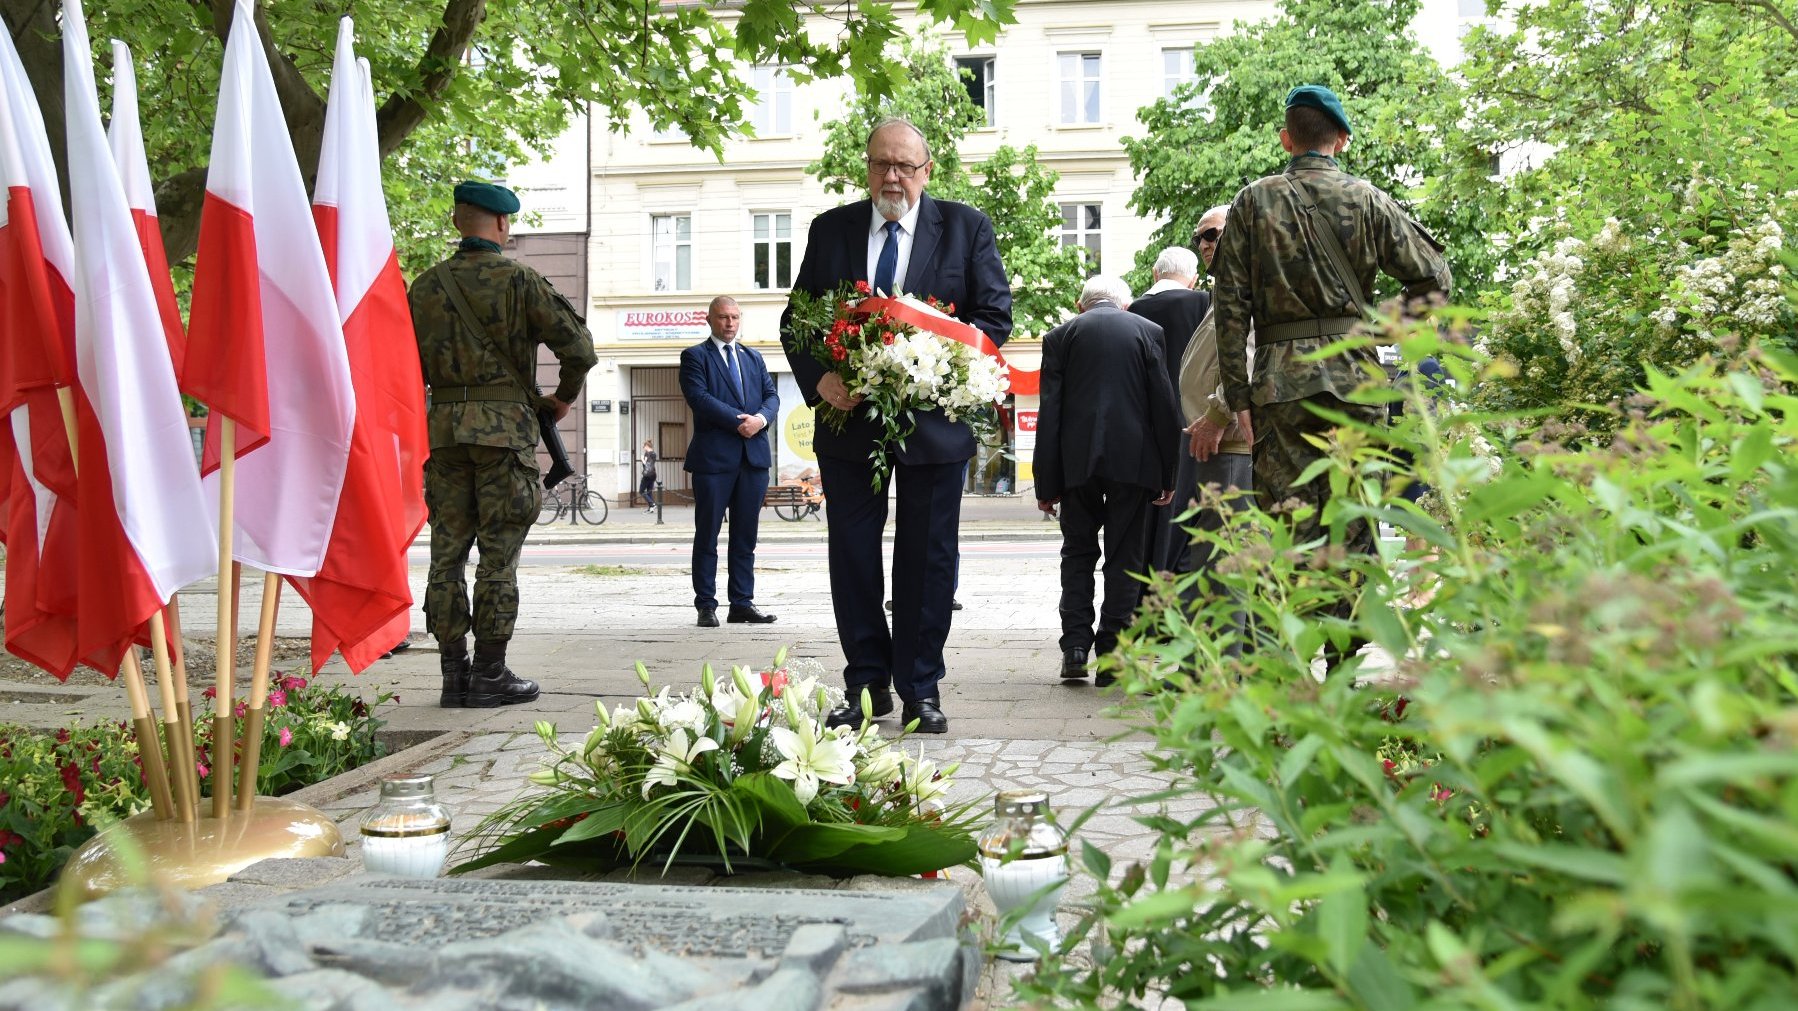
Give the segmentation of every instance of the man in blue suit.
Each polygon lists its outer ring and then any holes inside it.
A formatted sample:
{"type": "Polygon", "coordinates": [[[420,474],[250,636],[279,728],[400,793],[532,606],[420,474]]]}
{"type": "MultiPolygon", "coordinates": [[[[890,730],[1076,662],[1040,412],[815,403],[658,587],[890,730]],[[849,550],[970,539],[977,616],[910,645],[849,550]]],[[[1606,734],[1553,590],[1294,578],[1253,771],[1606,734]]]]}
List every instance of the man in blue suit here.
{"type": "Polygon", "coordinates": [[[730,518],[727,622],[772,623],[776,615],[759,610],[754,603],[754,556],[762,501],[768,484],[772,456],[764,429],[779,415],[775,384],[759,352],[739,344],[740,310],[734,299],[720,295],[709,304],[707,319],[712,337],[681,352],[680,385],[694,417],[694,429],[683,468],[693,475],[696,526],[692,554],[692,576],[699,627],[718,627],[716,594],[717,540],[726,509],[730,518]]]}
{"type": "MultiPolygon", "coordinates": [[[[827,501],[830,582],[849,702],[828,716],[829,726],[862,726],[861,693],[868,691],[876,717],[892,712],[894,689],[903,701],[901,721],[929,734],[947,732],[938,686],[945,673],[943,654],[953,608],[963,468],[976,449],[971,429],[933,410],[918,413],[916,430],[894,454],[895,530],[891,627],[882,606],[885,595],[882,537],[888,510],[888,491],[872,489],[872,452],[882,429],[865,411],[857,411],[840,434],[818,425],[814,442],[827,501]]],[[[820,296],[845,282],[867,280],[880,293],[902,292],[954,304],[957,316],[1001,345],[1012,331],[1011,294],[989,219],[977,209],[924,195],[932,164],[926,139],[909,121],[889,120],[871,131],[866,150],[870,198],[829,210],[814,219],[793,289],[820,296]]],[[[823,401],[846,411],[859,407],[841,377],[793,346],[789,313],[782,320],[783,340],[795,379],[808,404],[823,401]]]]}

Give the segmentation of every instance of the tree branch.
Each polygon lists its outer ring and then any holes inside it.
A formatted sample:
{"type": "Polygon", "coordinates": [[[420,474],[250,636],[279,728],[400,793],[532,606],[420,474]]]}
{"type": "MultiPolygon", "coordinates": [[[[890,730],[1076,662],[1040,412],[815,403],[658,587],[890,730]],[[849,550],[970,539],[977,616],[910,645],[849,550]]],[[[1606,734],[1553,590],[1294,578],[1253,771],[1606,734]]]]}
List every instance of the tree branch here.
{"type": "Polygon", "coordinates": [[[1758,9],[1764,11],[1773,22],[1796,41],[1798,41],[1798,25],[1770,0],[1702,0],[1708,3],[1734,7],[1738,9],[1758,9]]]}
{"type": "Polygon", "coordinates": [[[396,149],[423,122],[430,105],[443,95],[453,81],[475,33],[485,18],[487,0],[447,0],[442,21],[417,64],[420,87],[408,95],[395,91],[376,114],[380,153],[383,158],[396,149]]]}

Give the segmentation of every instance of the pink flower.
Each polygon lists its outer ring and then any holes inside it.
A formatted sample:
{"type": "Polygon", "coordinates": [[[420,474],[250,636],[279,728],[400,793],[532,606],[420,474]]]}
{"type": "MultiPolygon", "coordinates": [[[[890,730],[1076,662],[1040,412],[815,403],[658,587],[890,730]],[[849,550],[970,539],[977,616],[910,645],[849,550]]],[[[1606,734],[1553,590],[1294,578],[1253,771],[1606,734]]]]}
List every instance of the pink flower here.
{"type": "Polygon", "coordinates": [[[234,716],[238,718],[243,718],[247,711],[247,703],[239,701],[234,708],[234,716]]]}
{"type": "Polygon", "coordinates": [[[197,775],[201,778],[206,778],[210,775],[210,770],[208,766],[201,762],[196,762],[197,775]]]}
{"type": "Polygon", "coordinates": [[[284,707],[287,703],[286,691],[276,688],[269,691],[267,695],[267,699],[268,705],[272,708],[284,707]]]}
{"type": "Polygon", "coordinates": [[[305,689],[309,683],[305,678],[297,676],[288,676],[280,679],[279,684],[280,688],[287,691],[293,691],[305,689]]]}
{"type": "Polygon", "coordinates": [[[202,693],[203,698],[211,699],[216,697],[216,687],[208,686],[202,693]]]}
{"type": "Polygon", "coordinates": [[[779,698],[789,679],[787,671],[783,668],[777,671],[761,672],[761,679],[765,687],[771,688],[772,697],[779,698]]]}
{"type": "Polygon", "coordinates": [[[290,728],[282,727],[279,733],[279,745],[284,748],[290,745],[293,739],[293,734],[290,728]]]}
{"type": "Polygon", "coordinates": [[[1443,804],[1453,796],[1453,791],[1438,784],[1432,784],[1432,788],[1430,794],[1431,799],[1439,804],[1443,804]]]}

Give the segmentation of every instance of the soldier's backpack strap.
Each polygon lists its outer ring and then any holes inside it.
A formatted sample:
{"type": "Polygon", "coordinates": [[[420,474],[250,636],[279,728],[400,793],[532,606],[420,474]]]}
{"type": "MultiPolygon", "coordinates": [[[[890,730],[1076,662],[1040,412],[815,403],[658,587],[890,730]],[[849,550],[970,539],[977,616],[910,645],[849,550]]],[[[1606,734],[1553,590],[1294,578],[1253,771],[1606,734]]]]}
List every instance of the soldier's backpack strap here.
{"type": "MultiPolygon", "coordinates": [[[[511,358],[502,351],[487,328],[481,325],[468,302],[465,293],[450,271],[441,263],[432,269],[452,303],[461,322],[485,345],[488,350],[500,363],[519,388],[524,399],[518,401],[536,407],[538,391],[536,384],[528,381],[511,358]]],[[[501,399],[496,397],[471,398],[467,399],[501,399]]]]}
{"type": "Polygon", "coordinates": [[[1291,175],[1282,175],[1305,211],[1310,228],[1337,278],[1350,295],[1351,307],[1357,315],[1293,321],[1257,329],[1257,342],[1262,345],[1315,337],[1345,334],[1366,317],[1369,303],[1334,228],[1322,219],[1310,188],[1295,181],[1291,175]]]}

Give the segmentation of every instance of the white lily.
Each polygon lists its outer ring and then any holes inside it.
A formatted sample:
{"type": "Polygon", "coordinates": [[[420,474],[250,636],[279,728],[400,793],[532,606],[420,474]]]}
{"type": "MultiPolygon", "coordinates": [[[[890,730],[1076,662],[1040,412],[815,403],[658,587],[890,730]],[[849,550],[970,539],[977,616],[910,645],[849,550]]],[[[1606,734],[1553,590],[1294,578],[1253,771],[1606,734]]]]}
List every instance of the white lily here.
{"type": "Polygon", "coordinates": [[[815,725],[809,721],[799,721],[796,728],[774,727],[771,731],[772,742],[784,760],[772,770],[774,776],[791,781],[800,804],[809,804],[816,796],[822,782],[848,786],[856,780],[851,748],[841,740],[828,734],[821,740],[816,736],[815,725]]]}
{"type": "Polygon", "coordinates": [[[646,776],[642,789],[643,798],[647,800],[653,788],[660,785],[674,786],[681,775],[691,773],[693,764],[700,755],[720,747],[716,741],[708,737],[691,738],[686,729],[676,729],[665,744],[660,748],[655,764],[646,776]]]}
{"type": "Polygon", "coordinates": [[[957,766],[943,770],[942,779],[937,779],[938,769],[934,762],[924,758],[921,746],[917,757],[913,758],[907,753],[902,753],[901,762],[903,767],[902,780],[903,790],[911,796],[920,810],[932,805],[946,794],[951,784],[950,777],[957,766]]]}
{"type": "Polygon", "coordinates": [[[895,749],[887,746],[883,746],[866,752],[866,758],[858,773],[858,779],[877,788],[882,788],[892,785],[901,779],[904,764],[902,754],[895,749]]]}

